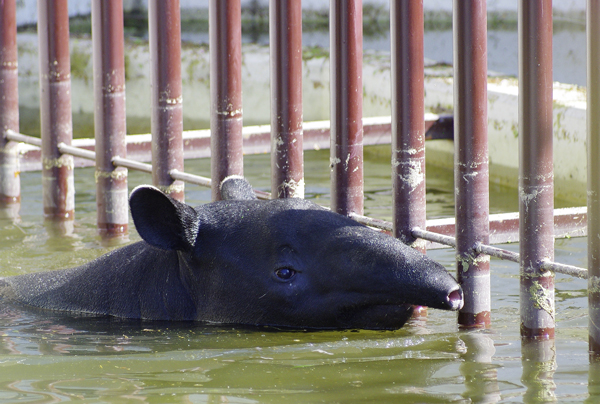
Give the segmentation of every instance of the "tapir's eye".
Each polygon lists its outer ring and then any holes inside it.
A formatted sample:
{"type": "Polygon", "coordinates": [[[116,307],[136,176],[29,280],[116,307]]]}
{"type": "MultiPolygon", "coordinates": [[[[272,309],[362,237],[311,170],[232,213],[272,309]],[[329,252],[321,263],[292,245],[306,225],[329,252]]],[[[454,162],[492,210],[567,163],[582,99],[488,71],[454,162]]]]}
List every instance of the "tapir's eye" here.
{"type": "Polygon", "coordinates": [[[283,281],[290,280],[296,273],[296,271],[290,268],[280,268],[275,271],[275,275],[281,280],[285,280],[283,281]]]}

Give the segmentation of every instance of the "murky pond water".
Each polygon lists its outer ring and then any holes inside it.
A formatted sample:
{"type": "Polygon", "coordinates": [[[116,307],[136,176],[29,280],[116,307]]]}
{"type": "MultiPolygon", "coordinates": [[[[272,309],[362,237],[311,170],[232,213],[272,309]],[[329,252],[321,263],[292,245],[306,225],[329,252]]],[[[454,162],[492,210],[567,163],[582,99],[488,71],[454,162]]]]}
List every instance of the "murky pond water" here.
{"type": "MultiPolygon", "coordinates": [[[[187,323],[176,324],[73,318],[46,313],[23,313],[5,308],[0,309],[0,402],[184,402],[200,403],[311,402],[397,402],[408,403],[487,402],[596,402],[600,394],[600,368],[588,366],[586,281],[558,275],[556,281],[558,334],[554,345],[532,344],[522,346],[519,336],[518,265],[492,259],[492,328],[484,331],[458,332],[454,314],[431,309],[426,319],[416,320],[401,330],[390,332],[358,331],[309,332],[229,327],[210,327],[187,323]]],[[[40,173],[22,174],[23,196],[20,221],[0,219],[0,276],[79,265],[109,250],[98,241],[95,228],[95,197],[93,169],[76,170],[76,234],[69,238],[52,237],[41,219],[40,173]]],[[[366,153],[366,213],[388,220],[390,216],[389,159],[376,159],[378,153],[366,153]]],[[[453,215],[452,174],[428,167],[428,217],[453,215]]],[[[307,197],[328,204],[328,150],[306,154],[307,197]]],[[[585,239],[557,240],[556,259],[562,262],[585,266],[585,239]]],[[[269,189],[268,156],[247,156],[245,172],[255,186],[269,189]]],[[[514,211],[518,204],[515,190],[492,187],[491,211],[514,211]]],[[[187,184],[186,202],[197,205],[209,201],[211,191],[187,184]]],[[[453,271],[453,250],[435,250],[428,254],[453,271]]],[[[209,161],[186,161],[186,171],[208,175],[209,161]]],[[[146,174],[130,172],[130,187],[152,181],[146,174]]],[[[131,226],[131,241],[140,239],[131,226]]],[[[517,250],[518,245],[507,245],[508,249],[517,250]]]]}

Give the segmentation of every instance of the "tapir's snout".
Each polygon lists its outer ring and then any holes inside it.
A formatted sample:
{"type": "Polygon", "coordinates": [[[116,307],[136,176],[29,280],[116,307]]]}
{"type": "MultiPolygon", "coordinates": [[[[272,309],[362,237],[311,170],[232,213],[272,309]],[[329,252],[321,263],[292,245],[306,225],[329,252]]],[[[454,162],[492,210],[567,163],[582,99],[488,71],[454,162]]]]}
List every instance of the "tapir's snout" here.
{"type": "Polygon", "coordinates": [[[463,294],[462,287],[458,286],[449,292],[446,298],[447,310],[460,310],[464,305],[463,294]]]}

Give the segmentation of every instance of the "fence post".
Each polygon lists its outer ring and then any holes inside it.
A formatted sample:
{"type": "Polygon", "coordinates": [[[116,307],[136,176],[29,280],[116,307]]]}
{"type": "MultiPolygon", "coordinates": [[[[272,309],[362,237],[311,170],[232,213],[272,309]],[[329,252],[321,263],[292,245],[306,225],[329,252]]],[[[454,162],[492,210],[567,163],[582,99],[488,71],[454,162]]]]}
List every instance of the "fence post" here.
{"type": "Polygon", "coordinates": [[[222,180],[230,175],[243,175],[242,124],[242,94],[241,71],[242,60],[241,45],[241,5],[240,0],[209,0],[209,24],[211,96],[211,160],[212,200],[220,200],[219,186],[222,180]]]}
{"type": "Polygon", "coordinates": [[[363,92],[362,79],[362,48],[363,44],[362,21],[362,0],[349,0],[345,1],[331,0],[330,5],[330,63],[331,143],[330,156],[331,178],[331,210],[346,215],[353,213],[362,215],[364,210],[363,171],[363,146],[362,101],[363,92]]]}
{"type": "Polygon", "coordinates": [[[391,151],[392,155],[393,221],[394,236],[424,253],[426,241],[414,238],[411,231],[415,226],[425,230],[426,224],[425,150],[424,93],[424,58],[423,49],[424,27],[423,4],[422,0],[392,0],[390,5],[391,27],[391,69],[392,91],[392,142],[391,151]]]}
{"type": "Polygon", "coordinates": [[[44,217],[57,223],[56,230],[64,234],[72,234],[74,217],[74,199],[73,156],[61,155],[58,149],[58,143],[71,144],[72,136],[71,97],[69,37],[69,20],[67,0],[38,0],[38,27],[40,74],[40,103],[42,150],[42,182],[44,217]]]}
{"type": "Polygon", "coordinates": [[[180,4],[179,0],[150,0],[148,4],[150,53],[152,89],[152,116],[151,120],[152,134],[152,149],[153,183],[166,193],[180,201],[184,201],[184,182],[172,178],[169,173],[173,170],[183,171],[184,164],[183,153],[183,122],[181,66],[181,45],[180,4]]]}
{"type": "Polygon", "coordinates": [[[553,184],[553,148],[552,95],[553,91],[552,76],[552,0],[519,0],[519,7],[519,162],[520,265],[520,292],[521,334],[523,338],[534,339],[553,339],[555,326],[554,291],[554,276],[552,272],[540,270],[542,260],[553,260],[554,255],[553,184]]]}
{"type": "Polygon", "coordinates": [[[96,159],[96,170],[95,174],[96,184],[97,222],[100,235],[104,238],[124,237],[128,231],[128,204],[127,169],[123,167],[115,167],[112,162],[113,157],[126,157],[125,77],[123,11],[122,0],[109,1],[99,0],[92,0],[92,24],[94,80],[96,159]]]}
{"type": "Polygon", "coordinates": [[[0,95],[0,152],[0,207],[11,217],[17,217],[20,207],[20,185],[18,143],[7,141],[4,136],[8,130],[19,132],[18,83],[17,35],[16,22],[16,0],[5,0],[0,5],[0,95]]]}
{"type": "Polygon", "coordinates": [[[491,303],[490,280],[490,256],[473,251],[477,243],[488,244],[489,238],[489,188],[487,120],[487,20],[485,0],[462,1],[454,0],[453,7],[454,51],[454,84],[455,160],[454,167],[455,196],[457,276],[464,293],[464,307],[459,311],[458,320],[459,325],[465,327],[487,327],[490,323],[491,303]]]}
{"type": "Polygon", "coordinates": [[[590,359],[594,361],[600,361],[600,69],[600,4],[595,0],[588,0],[587,5],[587,137],[587,169],[588,187],[587,214],[588,236],[588,295],[589,317],[589,343],[590,359]]]}
{"type": "Polygon", "coordinates": [[[288,1],[270,0],[270,52],[271,84],[271,160],[272,180],[271,191],[274,198],[296,197],[304,198],[302,107],[302,15],[301,0],[292,0],[288,1]]]}

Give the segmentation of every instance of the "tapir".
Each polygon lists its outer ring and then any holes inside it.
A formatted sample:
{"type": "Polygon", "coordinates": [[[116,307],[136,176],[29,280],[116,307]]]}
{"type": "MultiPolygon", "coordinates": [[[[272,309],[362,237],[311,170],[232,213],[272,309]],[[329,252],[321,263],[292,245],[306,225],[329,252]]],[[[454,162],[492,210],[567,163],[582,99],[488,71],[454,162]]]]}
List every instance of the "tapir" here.
{"type": "Polygon", "coordinates": [[[27,308],[60,311],[77,316],[111,316],[130,319],[179,321],[196,321],[210,324],[268,326],[313,329],[398,329],[410,318],[413,304],[448,310],[458,310],[463,306],[462,289],[443,266],[392,237],[362,225],[347,217],[330,211],[306,200],[296,198],[261,201],[257,199],[249,183],[242,177],[228,177],[221,185],[222,200],[202,205],[195,208],[171,198],[153,186],[138,186],[130,195],[130,208],[135,227],[143,240],[112,251],[84,265],[70,269],[33,273],[0,279],[0,295],[5,302],[11,302],[27,308]]]}

